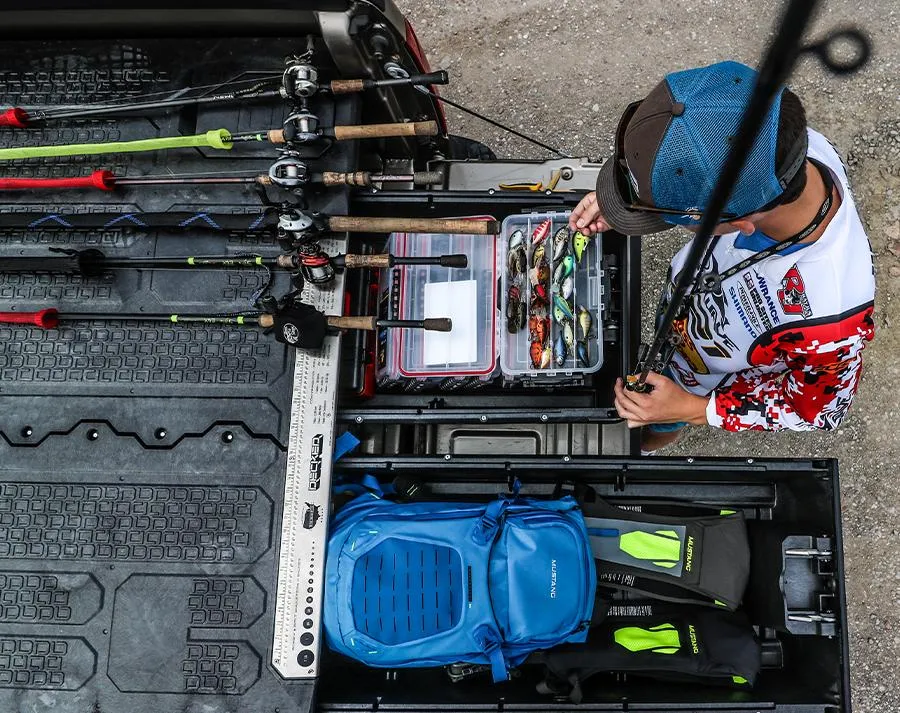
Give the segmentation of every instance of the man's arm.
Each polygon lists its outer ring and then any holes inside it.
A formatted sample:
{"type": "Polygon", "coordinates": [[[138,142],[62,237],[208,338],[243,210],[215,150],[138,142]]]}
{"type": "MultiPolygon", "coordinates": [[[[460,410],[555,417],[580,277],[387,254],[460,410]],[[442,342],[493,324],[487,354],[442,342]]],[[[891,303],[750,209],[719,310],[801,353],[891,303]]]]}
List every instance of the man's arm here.
{"type": "Polygon", "coordinates": [[[829,430],[837,427],[844,418],[858,386],[861,373],[863,347],[874,337],[873,306],[869,303],[836,318],[793,323],[775,333],[760,339],[752,346],[749,360],[753,364],[764,365],[782,362],[788,366],[788,373],[769,374],[755,369],[734,375],[714,391],[707,409],[707,420],[710,424],[730,431],[751,430],[829,430]]]}

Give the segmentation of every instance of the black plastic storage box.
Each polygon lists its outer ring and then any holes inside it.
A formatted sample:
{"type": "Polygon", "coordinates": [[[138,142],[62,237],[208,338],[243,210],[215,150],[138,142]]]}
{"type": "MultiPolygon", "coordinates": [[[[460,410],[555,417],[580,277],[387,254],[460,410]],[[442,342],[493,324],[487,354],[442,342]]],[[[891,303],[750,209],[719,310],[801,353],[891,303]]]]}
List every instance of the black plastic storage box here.
{"type": "MultiPolygon", "coordinates": [[[[85,317],[48,332],[34,324],[0,324],[0,711],[14,713],[305,713],[313,711],[403,711],[602,710],[851,713],[836,462],[633,458],[635,442],[613,410],[612,385],[635,358],[640,308],[638,241],[607,233],[603,241],[603,265],[610,284],[603,367],[578,386],[492,385],[476,391],[393,393],[373,391],[373,338],[356,332],[344,336],[336,427],[350,428],[363,443],[335,466],[338,475],[415,476],[439,497],[490,500],[519,480],[526,495],[543,496],[582,482],[617,504],[673,499],[743,510],[750,524],[753,560],[746,608],[763,644],[763,672],[752,691],[733,691],[608,674],[592,678],[579,705],[537,694],[538,671],[527,665],[507,684],[493,685],[478,675],[453,684],[443,670],[369,670],[321,649],[318,680],[286,680],[271,663],[295,352],[259,330],[85,317]],[[817,550],[830,555],[783,558],[785,547],[817,550]]],[[[387,64],[427,72],[415,35],[391,0],[259,0],[239,10],[200,0],[129,2],[34,0],[0,12],[0,108],[111,102],[134,96],[281,76],[286,58],[305,53],[311,41],[321,80],[391,77],[387,64]]],[[[310,187],[306,209],[330,215],[427,217],[561,212],[570,209],[593,179],[589,162],[575,160],[571,190],[542,195],[486,191],[499,173],[522,177],[560,162],[480,162],[448,138],[442,113],[428,96],[407,86],[363,94],[316,94],[308,104],[324,125],[435,120],[441,135],[338,143],[325,155],[307,146],[300,153],[314,171],[402,173],[444,167],[445,184],[414,192],[411,184],[376,190],[310,187]]],[[[0,192],[0,258],[50,256],[48,248],[97,249],[117,258],[283,253],[274,233],[250,229],[263,208],[258,193],[248,186],[196,185],[101,191],[0,192]],[[139,222],[143,213],[184,214],[184,225],[150,229],[139,222]],[[229,216],[225,226],[210,225],[211,216],[229,216]],[[114,213],[102,227],[84,227],[114,213]]],[[[266,282],[259,272],[124,271],[99,275],[0,273],[0,312],[56,308],[62,313],[237,313],[266,282]]],[[[279,99],[0,129],[0,147],[114,141],[198,133],[220,128],[242,133],[281,126],[287,110],[279,99]]],[[[223,153],[205,149],[0,162],[0,178],[82,177],[101,167],[121,176],[266,174],[275,157],[271,144],[250,141],[223,153]]],[[[347,274],[346,313],[370,314],[379,275],[362,270],[347,274]]],[[[378,251],[387,236],[369,233],[350,243],[363,251],[378,251]]],[[[275,275],[275,293],[291,290],[287,274],[275,275]]]]}

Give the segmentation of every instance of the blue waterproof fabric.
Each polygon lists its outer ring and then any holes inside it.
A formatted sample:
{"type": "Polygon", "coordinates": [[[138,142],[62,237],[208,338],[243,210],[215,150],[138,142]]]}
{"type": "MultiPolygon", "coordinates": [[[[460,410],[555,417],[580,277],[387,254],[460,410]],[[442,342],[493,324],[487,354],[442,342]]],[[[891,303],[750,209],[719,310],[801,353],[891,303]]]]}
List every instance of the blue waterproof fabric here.
{"type": "Polygon", "coordinates": [[[325,637],[330,648],[373,667],[425,667],[461,662],[492,665],[495,680],[506,679],[508,667],[517,665],[534,651],[585,640],[593,606],[596,575],[585,525],[574,498],[546,501],[504,497],[485,505],[421,502],[400,505],[367,492],[348,504],[335,516],[326,561],[325,637]]]}

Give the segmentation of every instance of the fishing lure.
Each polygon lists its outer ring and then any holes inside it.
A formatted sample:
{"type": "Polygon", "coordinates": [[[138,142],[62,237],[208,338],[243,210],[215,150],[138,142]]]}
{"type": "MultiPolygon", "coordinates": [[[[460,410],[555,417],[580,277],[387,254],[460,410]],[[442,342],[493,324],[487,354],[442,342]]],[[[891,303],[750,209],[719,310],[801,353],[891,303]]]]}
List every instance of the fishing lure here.
{"type": "Polygon", "coordinates": [[[557,285],[561,284],[564,279],[573,274],[575,263],[575,258],[570,255],[566,255],[556,267],[553,276],[553,282],[557,285]]]}
{"type": "Polygon", "coordinates": [[[545,248],[543,243],[540,243],[534,250],[532,254],[531,266],[535,266],[539,264],[544,261],[545,255],[545,248]]]}
{"type": "Polygon", "coordinates": [[[573,350],[575,346],[575,331],[573,322],[569,320],[565,320],[563,323],[562,335],[563,333],[565,344],[569,350],[573,350]]]}
{"type": "Polygon", "coordinates": [[[554,316],[557,322],[562,322],[566,319],[570,320],[574,320],[574,316],[570,304],[558,294],[553,295],[554,312],[554,316]]]}
{"type": "Polygon", "coordinates": [[[548,219],[540,223],[531,236],[531,241],[533,245],[543,242],[549,234],[551,227],[551,221],[548,219]]]}
{"type": "Polygon", "coordinates": [[[550,279],[550,268],[546,261],[545,261],[529,271],[529,276],[532,286],[536,286],[543,283],[547,283],[550,279]]]}
{"type": "Polygon", "coordinates": [[[574,288],[574,281],[573,276],[570,275],[563,280],[560,286],[559,290],[563,297],[566,301],[570,301],[573,294],[574,288]]]}
{"type": "Polygon", "coordinates": [[[556,365],[561,367],[565,364],[567,356],[567,347],[562,333],[558,334],[558,335],[554,345],[554,360],[556,365]]]}
{"type": "Polygon", "coordinates": [[[555,262],[565,256],[569,251],[568,243],[569,231],[568,227],[564,226],[556,232],[553,238],[553,257],[555,262]]]}
{"type": "Polygon", "coordinates": [[[577,358],[581,366],[586,367],[590,367],[590,358],[588,346],[585,342],[579,341],[576,347],[576,352],[577,358]]]}
{"type": "Polygon", "coordinates": [[[523,246],[508,253],[507,258],[507,268],[511,279],[516,280],[527,270],[527,262],[526,253],[523,246]]]}
{"type": "Polygon", "coordinates": [[[542,368],[543,353],[544,349],[542,344],[538,342],[532,342],[530,346],[530,357],[533,368],[542,368]]]}
{"type": "Polygon", "coordinates": [[[581,338],[586,340],[590,333],[593,320],[590,312],[583,306],[578,306],[578,323],[581,330],[581,338]]]}
{"type": "Polygon", "coordinates": [[[524,233],[520,230],[515,230],[510,236],[508,246],[508,250],[511,252],[521,247],[525,248],[525,238],[524,233]]]}
{"type": "Polygon", "coordinates": [[[583,256],[592,241],[592,237],[585,235],[578,230],[574,235],[572,240],[575,256],[578,263],[580,264],[583,256]]]}
{"type": "Polygon", "coordinates": [[[550,365],[552,358],[552,349],[549,343],[543,349],[541,356],[540,369],[546,369],[550,365]]]}
{"type": "Polygon", "coordinates": [[[543,344],[547,339],[550,329],[550,323],[549,318],[544,317],[532,316],[529,320],[529,327],[532,340],[543,344]]]}

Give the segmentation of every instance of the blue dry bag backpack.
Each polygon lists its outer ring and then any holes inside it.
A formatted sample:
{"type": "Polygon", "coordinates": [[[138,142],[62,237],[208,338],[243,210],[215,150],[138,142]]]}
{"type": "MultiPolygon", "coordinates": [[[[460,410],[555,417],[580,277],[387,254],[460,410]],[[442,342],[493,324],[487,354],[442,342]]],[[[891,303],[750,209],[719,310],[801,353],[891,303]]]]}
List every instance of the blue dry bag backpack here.
{"type": "Polygon", "coordinates": [[[502,498],[487,504],[424,502],[402,504],[364,493],[338,512],[333,523],[326,561],[326,600],[323,618],[328,645],[335,651],[374,667],[429,667],[455,663],[490,664],[495,682],[508,678],[508,668],[522,662],[530,653],[565,643],[580,643],[586,640],[595,596],[596,574],[588,535],[576,501],[569,497],[547,502],[522,498],[502,498]]]}

